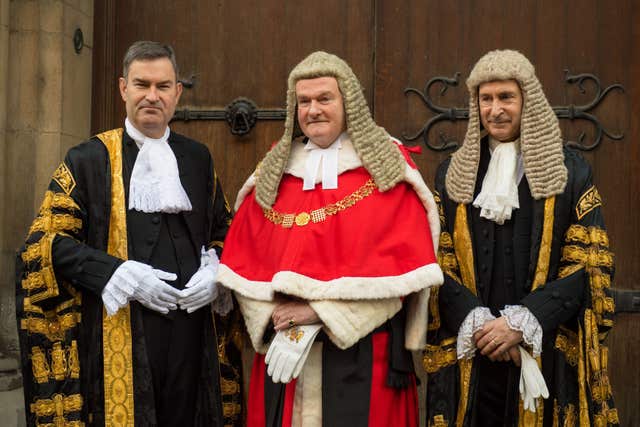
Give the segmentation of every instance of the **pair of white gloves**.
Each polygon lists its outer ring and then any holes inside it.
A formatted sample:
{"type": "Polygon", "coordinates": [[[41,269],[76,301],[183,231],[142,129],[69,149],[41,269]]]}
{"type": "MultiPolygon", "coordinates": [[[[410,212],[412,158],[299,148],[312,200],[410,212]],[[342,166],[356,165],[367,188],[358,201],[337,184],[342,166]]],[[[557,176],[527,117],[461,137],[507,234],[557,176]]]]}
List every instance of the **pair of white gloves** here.
{"type": "Polygon", "coordinates": [[[164,282],[178,279],[175,274],[152,268],[150,265],[130,260],[126,261],[117,268],[102,292],[102,299],[108,315],[113,315],[132,300],[136,300],[149,309],[165,314],[178,307],[191,313],[215,300],[218,295],[218,287],[216,280],[219,261],[216,252],[212,249],[205,251],[203,246],[201,250],[201,264],[198,270],[185,285],[185,289],[179,290],[164,282]]]}
{"type": "Polygon", "coordinates": [[[549,398],[549,393],[545,381],[536,361],[522,346],[518,346],[521,358],[521,367],[519,387],[520,394],[523,401],[524,409],[532,412],[536,412],[538,397],[549,398]]]}
{"type": "Polygon", "coordinates": [[[274,383],[288,383],[293,379],[298,377],[303,367],[310,350],[315,339],[322,327],[322,324],[313,324],[309,325],[297,325],[277,332],[270,346],[266,355],[265,362],[268,365],[267,372],[271,377],[274,383]]]}

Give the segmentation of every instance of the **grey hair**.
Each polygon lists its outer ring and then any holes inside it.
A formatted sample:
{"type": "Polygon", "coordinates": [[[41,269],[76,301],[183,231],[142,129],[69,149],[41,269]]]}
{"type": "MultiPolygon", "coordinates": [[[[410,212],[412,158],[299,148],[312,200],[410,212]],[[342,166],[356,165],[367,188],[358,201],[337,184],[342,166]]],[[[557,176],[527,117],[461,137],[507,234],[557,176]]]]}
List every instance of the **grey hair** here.
{"type": "Polygon", "coordinates": [[[150,60],[162,58],[166,58],[170,60],[176,75],[176,81],[178,78],[178,68],[174,50],[170,45],[152,41],[143,41],[135,41],[128,49],[123,59],[123,76],[125,80],[127,79],[129,68],[133,61],[140,60],[150,60]]]}

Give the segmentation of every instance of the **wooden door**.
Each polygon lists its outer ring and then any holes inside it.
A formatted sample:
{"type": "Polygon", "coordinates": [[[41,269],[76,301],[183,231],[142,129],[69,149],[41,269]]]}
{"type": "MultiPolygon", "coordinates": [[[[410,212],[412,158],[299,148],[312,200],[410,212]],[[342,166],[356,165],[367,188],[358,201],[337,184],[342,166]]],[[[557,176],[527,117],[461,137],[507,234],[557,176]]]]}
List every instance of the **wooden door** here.
{"type": "MultiPolygon", "coordinates": [[[[634,23],[640,22],[640,6],[632,0],[619,0],[614,3],[591,0],[483,0],[325,0],[321,2],[266,0],[206,1],[116,0],[95,2],[93,131],[122,126],[125,109],[117,93],[117,77],[121,75],[121,59],[128,45],[141,38],[168,42],[176,49],[182,79],[194,81],[193,87],[185,90],[179,107],[194,110],[220,110],[237,97],[249,97],[262,109],[284,108],[287,72],[312,50],[327,50],[347,60],[360,79],[377,121],[396,137],[415,134],[434,113],[414,94],[404,95],[406,87],[423,88],[431,77],[461,74],[458,85],[441,94],[436,87],[429,96],[439,106],[466,108],[467,99],[464,81],[475,61],[488,49],[517,48],[530,58],[553,106],[588,104],[593,98],[593,82],[585,82],[586,93],[565,82],[565,69],[574,74],[592,73],[601,79],[603,88],[617,82],[624,86],[625,93],[613,89],[592,112],[610,132],[625,134],[619,142],[605,136],[599,147],[584,154],[593,167],[594,179],[605,201],[604,211],[616,260],[615,287],[640,290],[640,202],[640,150],[636,141],[640,136],[640,86],[636,81],[640,73],[640,32],[634,23]]],[[[240,186],[270,146],[281,135],[283,121],[259,121],[247,136],[233,136],[225,121],[173,122],[172,129],[204,142],[214,155],[217,170],[231,204],[240,186]]],[[[612,354],[610,372],[622,425],[640,424],[640,409],[638,405],[640,361],[639,315],[620,314],[608,339],[612,354]]],[[[427,149],[416,160],[428,184],[432,187],[435,168],[448,154],[427,149]]],[[[444,121],[430,133],[430,139],[437,141],[440,134],[461,141],[466,127],[464,120],[452,123],[444,121]]],[[[595,135],[589,122],[562,120],[564,136],[575,140],[583,130],[588,143],[595,135]]]]}

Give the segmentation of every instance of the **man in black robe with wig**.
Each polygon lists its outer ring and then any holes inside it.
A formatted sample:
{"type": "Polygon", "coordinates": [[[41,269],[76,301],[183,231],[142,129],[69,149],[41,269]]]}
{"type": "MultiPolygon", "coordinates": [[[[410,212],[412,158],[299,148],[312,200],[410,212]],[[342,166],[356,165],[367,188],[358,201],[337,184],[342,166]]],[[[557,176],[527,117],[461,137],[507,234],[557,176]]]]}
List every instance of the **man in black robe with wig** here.
{"type": "Polygon", "coordinates": [[[558,121],[544,94],[530,62],[518,51],[490,51],[476,63],[467,81],[470,96],[468,128],[463,145],[440,166],[435,179],[441,224],[438,258],[446,277],[443,286],[431,293],[429,333],[423,363],[428,374],[427,421],[430,426],[485,426],[618,425],[608,377],[608,352],[603,340],[612,325],[613,301],[609,293],[614,266],[602,215],[602,200],[592,180],[591,168],[576,152],[564,147],[558,121]]]}
{"type": "Polygon", "coordinates": [[[182,91],[173,48],[157,42],[135,42],[125,54],[119,87],[128,114],[123,128],[104,132],[69,150],[62,164],[55,170],[40,209],[17,260],[17,317],[23,368],[27,425],[101,425],[216,426],[241,424],[239,351],[231,339],[234,325],[231,295],[216,286],[218,259],[230,221],[230,213],[208,149],[202,144],[171,131],[168,126],[182,91]]]}

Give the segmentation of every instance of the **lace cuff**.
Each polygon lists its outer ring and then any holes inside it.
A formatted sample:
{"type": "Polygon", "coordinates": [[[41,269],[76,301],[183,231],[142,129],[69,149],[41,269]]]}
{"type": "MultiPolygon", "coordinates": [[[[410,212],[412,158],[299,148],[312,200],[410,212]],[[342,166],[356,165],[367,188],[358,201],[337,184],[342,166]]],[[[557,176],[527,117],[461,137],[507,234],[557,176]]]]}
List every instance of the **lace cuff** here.
{"type": "Polygon", "coordinates": [[[468,314],[459,329],[457,339],[457,355],[458,359],[469,359],[474,356],[476,349],[475,342],[472,335],[479,330],[488,321],[496,319],[495,318],[488,307],[476,307],[468,314]]]}
{"type": "Polygon", "coordinates": [[[527,307],[519,305],[507,305],[500,313],[505,319],[510,329],[522,332],[524,341],[527,345],[532,347],[533,356],[536,357],[540,356],[543,332],[542,328],[535,316],[530,311],[527,307]]]}

